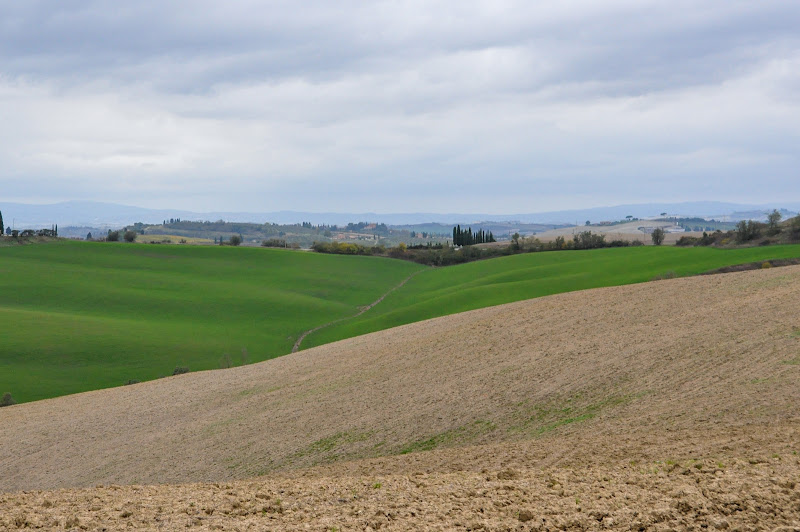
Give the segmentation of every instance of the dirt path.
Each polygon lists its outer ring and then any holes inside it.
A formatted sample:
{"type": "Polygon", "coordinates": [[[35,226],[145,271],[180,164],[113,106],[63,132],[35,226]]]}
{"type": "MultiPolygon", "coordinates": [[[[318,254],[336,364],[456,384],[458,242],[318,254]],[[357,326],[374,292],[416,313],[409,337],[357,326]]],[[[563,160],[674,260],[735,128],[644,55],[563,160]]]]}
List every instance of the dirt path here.
{"type": "Polygon", "coordinates": [[[380,296],[378,299],[366,306],[360,307],[358,313],[325,323],[302,333],[293,346],[291,353],[299,351],[302,342],[307,336],[322,329],[341,322],[360,316],[381,302],[390,294],[403,286],[412,278],[416,275],[425,270],[419,270],[410,275],[398,284],[380,296]]]}

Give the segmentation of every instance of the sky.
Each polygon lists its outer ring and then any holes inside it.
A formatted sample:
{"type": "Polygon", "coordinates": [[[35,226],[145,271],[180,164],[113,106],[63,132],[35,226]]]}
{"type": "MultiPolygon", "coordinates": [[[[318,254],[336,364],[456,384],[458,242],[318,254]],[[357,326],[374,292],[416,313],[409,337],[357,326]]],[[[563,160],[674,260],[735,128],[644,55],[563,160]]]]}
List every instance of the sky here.
{"type": "Polygon", "coordinates": [[[0,2],[0,197],[7,202],[49,203],[70,200],[89,200],[198,211],[433,212],[521,213],[632,203],[711,200],[761,204],[800,199],[800,2],[786,1],[509,0],[341,1],[48,1],[0,2]]]}

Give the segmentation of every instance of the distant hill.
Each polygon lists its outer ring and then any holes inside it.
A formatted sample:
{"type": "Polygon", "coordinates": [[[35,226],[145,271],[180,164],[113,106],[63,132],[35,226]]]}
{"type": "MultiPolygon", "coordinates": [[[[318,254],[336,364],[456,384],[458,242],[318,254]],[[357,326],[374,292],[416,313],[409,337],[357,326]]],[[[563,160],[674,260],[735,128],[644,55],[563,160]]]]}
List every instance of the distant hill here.
{"type": "Polygon", "coordinates": [[[767,205],[752,205],[718,202],[652,203],[533,213],[502,214],[476,213],[318,213],[294,211],[260,212],[198,212],[164,209],[149,209],[119,204],[82,201],[70,201],[44,205],[0,202],[6,224],[24,228],[48,227],[57,223],[60,227],[77,226],[88,228],[117,228],[139,222],[156,224],[174,217],[186,220],[219,220],[260,223],[268,222],[282,224],[309,222],[315,224],[342,225],[352,222],[368,221],[396,225],[411,225],[431,223],[448,225],[461,224],[474,224],[487,221],[535,224],[582,224],[587,220],[594,222],[623,219],[628,215],[640,218],[655,217],[665,212],[672,216],[691,217],[727,217],[732,221],[743,214],[752,217],[762,216],[774,208],[785,209],[786,214],[800,212],[800,202],[786,202],[767,205]]]}

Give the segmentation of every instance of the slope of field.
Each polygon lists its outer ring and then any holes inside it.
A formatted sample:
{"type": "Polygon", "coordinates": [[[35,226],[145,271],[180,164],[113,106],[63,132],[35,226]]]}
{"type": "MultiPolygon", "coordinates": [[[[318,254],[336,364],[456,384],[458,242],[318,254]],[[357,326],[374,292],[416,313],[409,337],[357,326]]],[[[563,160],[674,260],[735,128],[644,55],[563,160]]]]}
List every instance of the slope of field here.
{"type": "Polygon", "coordinates": [[[787,267],[568,293],[432,320],[341,342],[246,367],[184,375],[127,387],[98,391],[0,409],[0,531],[40,527],[52,529],[343,530],[460,530],[643,529],[795,530],[800,523],[800,419],[796,407],[800,398],[800,266],[787,267]],[[123,485],[118,484],[211,481],[205,484],[123,485]]]}
{"type": "Polygon", "coordinates": [[[176,366],[184,366],[193,371],[243,363],[243,357],[252,362],[287,354],[300,333],[335,318],[352,315],[419,269],[419,265],[381,258],[333,256],[266,249],[67,242],[0,248],[0,320],[3,330],[0,345],[0,393],[11,392],[16,401],[27,401],[123,384],[132,379],[147,380],[171,374],[176,366]]]}
{"type": "Polygon", "coordinates": [[[412,279],[400,290],[392,293],[378,306],[354,319],[344,321],[308,336],[302,344],[305,348],[425,319],[526,299],[581,289],[628,284],[648,281],[658,276],[687,276],[730,265],[773,259],[800,257],[800,245],[787,245],[732,249],[658,247],[614,248],[579,251],[522,254],[421,272],[412,279]]]}
{"type": "Polygon", "coordinates": [[[622,459],[690,460],[729,454],[775,452],[783,456],[796,452],[800,369],[800,267],[792,267],[680,279],[562,294],[431,320],[344,341],[249,366],[184,375],[113,389],[96,391],[0,409],[0,490],[91,486],[101,483],[148,483],[232,480],[345,460],[403,454],[420,457],[419,451],[503,442],[525,442],[514,460],[492,451],[461,451],[444,466],[427,457],[430,467],[464,469],[500,468],[513,461],[529,464],[580,457],[581,462],[622,459]],[[761,445],[758,438],[775,441],[761,445]]]}

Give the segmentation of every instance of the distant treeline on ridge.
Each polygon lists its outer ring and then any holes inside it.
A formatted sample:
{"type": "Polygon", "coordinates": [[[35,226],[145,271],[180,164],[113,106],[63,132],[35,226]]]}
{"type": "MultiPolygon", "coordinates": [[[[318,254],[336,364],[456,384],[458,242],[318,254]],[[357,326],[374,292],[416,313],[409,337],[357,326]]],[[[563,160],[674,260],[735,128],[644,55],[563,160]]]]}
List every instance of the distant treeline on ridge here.
{"type": "Polygon", "coordinates": [[[482,229],[478,230],[474,234],[470,226],[467,230],[464,230],[458,225],[453,228],[453,245],[458,246],[471,245],[492,242],[496,241],[491,231],[487,233],[482,229]]]}

